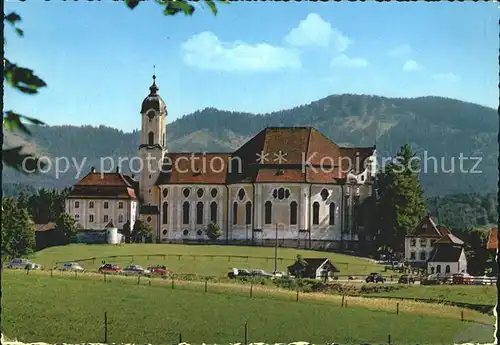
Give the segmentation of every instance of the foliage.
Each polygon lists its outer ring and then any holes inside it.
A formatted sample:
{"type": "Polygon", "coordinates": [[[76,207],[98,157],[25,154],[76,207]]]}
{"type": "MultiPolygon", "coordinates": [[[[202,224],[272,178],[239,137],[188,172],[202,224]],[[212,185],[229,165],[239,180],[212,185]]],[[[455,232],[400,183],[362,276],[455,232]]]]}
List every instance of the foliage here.
{"type": "Polygon", "coordinates": [[[17,198],[19,204],[28,209],[29,212],[36,224],[45,224],[49,222],[55,222],[65,210],[65,200],[71,189],[67,188],[61,190],[40,188],[41,189],[30,195],[23,190],[20,191],[17,198]]]}
{"type": "Polygon", "coordinates": [[[292,264],[293,268],[290,273],[295,276],[299,278],[302,278],[304,273],[306,269],[307,263],[302,257],[300,254],[296,256],[296,259],[293,265],[292,264]]]}
{"type": "MultiPolygon", "coordinates": [[[[9,86],[26,94],[37,94],[41,88],[45,87],[48,85],[30,69],[16,65],[4,57],[4,79],[9,86]]],[[[23,145],[11,148],[2,148],[2,159],[4,164],[18,171],[27,172],[23,170],[23,162],[27,160],[26,170],[38,172],[37,167],[46,167],[45,163],[39,161],[34,155],[23,153],[23,145]]],[[[31,135],[30,129],[25,125],[24,121],[37,125],[44,125],[43,122],[34,118],[19,114],[11,110],[4,111],[3,124],[4,128],[10,131],[14,131],[18,129],[27,135],[31,135]]],[[[156,2],[164,7],[164,15],[169,16],[183,13],[186,15],[192,15],[196,8],[186,0],[156,0],[156,2]]],[[[19,36],[23,36],[25,32],[16,25],[21,21],[21,17],[15,12],[12,12],[4,16],[4,21],[11,25],[19,36]]],[[[205,2],[213,14],[216,15],[218,10],[214,0],[205,0],[205,2]]],[[[131,10],[139,5],[142,0],[126,0],[125,3],[131,10]]],[[[219,2],[228,3],[228,0],[219,0],[219,2]]],[[[4,46],[6,41],[4,37],[4,46]]]]}
{"type": "Polygon", "coordinates": [[[65,236],[65,237],[68,241],[76,235],[78,228],[75,219],[69,214],[64,212],[59,215],[56,221],[56,230],[61,234],[65,236]]]}
{"type": "Polygon", "coordinates": [[[404,239],[406,235],[412,232],[427,212],[427,207],[425,199],[423,197],[423,189],[419,182],[418,173],[418,163],[411,159],[414,155],[410,146],[406,144],[401,148],[396,157],[395,161],[389,164],[378,174],[376,183],[377,201],[377,215],[380,216],[375,237],[375,242],[379,247],[383,246],[389,251],[391,249],[398,253],[404,252],[404,239]]]}
{"type": "Polygon", "coordinates": [[[152,235],[152,228],[145,222],[139,219],[135,221],[131,235],[133,242],[136,243],[141,242],[143,238],[147,239],[151,237],[152,235]]]}
{"type": "Polygon", "coordinates": [[[478,193],[464,193],[446,196],[430,198],[428,201],[430,211],[440,224],[447,226],[451,230],[460,230],[469,229],[475,227],[489,227],[490,224],[496,224],[498,221],[498,202],[497,193],[489,193],[482,195],[478,193]]]}
{"type": "Polygon", "coordinates": [[[488,269],[496,266],[494,259],[494,253],[486,248],[487,246],[489,231],[488,229],[473,229],[457,230],[455,229],[452,233],[465,242],[465,252],[467,259],[467,270],[470,275],[484,275],[488,269]]]}
{"type": "Polygon", "coordinates": [[[221,230],[219,225],[215,223],[211,222],[210,222],[207,227],[206,231],[205,231],[207,236],[210,240],[215,241],[222,235],[222,230],[221,230]]]}
{"type": "Polygon", "coordinates": [[[25,257],[33,252],[35,248],[35,226],[26,208],[21,207],[15,198],[11,197],[2,198],[2,216],[1,237],[2,241],[1,245],[2,253],[2,260],[10,258],[25,257]]]}
{"type": "Polygon", "coordinates": [[[131,237],[131,233],[130,222],[128,219],[127,221],[123,226],[122,231],[121,231],[125,239],[126,244],[127,243],[130,243],[131,237]]]}

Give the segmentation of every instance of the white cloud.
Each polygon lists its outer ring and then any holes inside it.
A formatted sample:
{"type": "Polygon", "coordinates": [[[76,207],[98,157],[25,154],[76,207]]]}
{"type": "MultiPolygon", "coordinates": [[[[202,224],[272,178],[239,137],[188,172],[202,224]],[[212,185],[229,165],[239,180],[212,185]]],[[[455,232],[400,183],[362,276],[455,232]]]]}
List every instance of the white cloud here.
{"type": "Polygon", "coordinates": [[[342,55],[335,57],[331,62],[331,66],[334,67],[356,68],[364,68],[368,66],[369,64],[367,60],[360,58],[351,58],[343,54],[342,55]]]}
{"type": "Polygon", "coordinates": [[[435,74],[431,77],[434,77],[432,78],[440,82],[451,83],[455,83],[459,81],[460,79],[461,78],[453,73],[449,72],[450,73],[439,73],[435,74]]]}
{"type": "Polygon", "coordinates": [[[332,27],[330,23],[323,20],[317,13],[311,13],[305,19],[301,21],[297,27],[291,30],[285,38],[288,43],[294,46],[300,47],[307,46],[333,47],[337,52],[341,52],[345,51],[350,43],[349,37],[343,35],[340,31],[332,27]]]}
{"type": "Polygon", "coordinates": [[[405,64],[403,66],[403,71],[407,72],[414,71],[418,71],[423,69],[423,67],[415,61],[413,60],[407,60],[405,64]]]}
{"type": "Polygon", "coordinates": [[[184,64],[206,70],[218,70],[232,72],[240,72],[244,71],[257,72],[267,72],[284,69],[300,69],[301,63],[299,52],[294,50],[270,45],[266,43],[250,44],[241,41],[229,42],[221,42],[214,33],[206,31],[193,36],[180,46],[184,52],[184,64]]]}
{"type": "Polygon", "coordinates": [[[388,56],[393,57],[400,57],[405,56],[411,53],[412,51],[411,47],[407,44],[404,44],[394,48],[387,53],[388,56]]]}

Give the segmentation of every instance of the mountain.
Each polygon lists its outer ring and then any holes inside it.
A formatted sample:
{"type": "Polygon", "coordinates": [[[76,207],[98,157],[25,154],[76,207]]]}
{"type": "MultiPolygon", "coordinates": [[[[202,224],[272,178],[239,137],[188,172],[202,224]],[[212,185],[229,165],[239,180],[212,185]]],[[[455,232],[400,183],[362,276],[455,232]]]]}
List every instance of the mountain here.
{"type": "MultiPolygon", "coordinates": [[[[395,98],[361,95],[344,94],[330,96],[314,102],[291,109],[257,115],[249,113],[225,111],[209,108],[186,115],[169,124],[167,130],[169,151],[204,151],[227,152],[234,150],[266,126],[313,126],[342,146],[371,146],[376,144],[379,158],[393,156],[405,142],[409,142],[418,156],[428,159],[427,169],[422,165],[421,181],[428,196],[476,192],[496,191],[498,176],[498,151],[497,140],[499,125],[497,112],[493,109],[474,104],[441,97],[395,98]],[[463,167],[460,172],[460,154],[463,158],[463,167]],[[448,172],[454,165],[454,172],[448,172]]],[[[77,127],[69,126],[44,126],[32,127],[33,138],[28,138],[32,144],[29,149],[56,157],[73,157],[78,164],[84,163],[81,175],[77,177],[74,165],[65,173],[58,176],[51,172],[37,176],[20,174],[9,169],[3,171],[4,184],[16,183],[59,188],[72,184],[88,172],[91,166],[99,167],[101,157],[136,157],[139,143],[139,131],[128,133],[104,126],[96,127],[89,126],[77,127]]],[[[123,167],[123,172],[128,172],[127,167],[123,167]]],[[[141,124],[138,116],[137,125],[141,124]]]]}

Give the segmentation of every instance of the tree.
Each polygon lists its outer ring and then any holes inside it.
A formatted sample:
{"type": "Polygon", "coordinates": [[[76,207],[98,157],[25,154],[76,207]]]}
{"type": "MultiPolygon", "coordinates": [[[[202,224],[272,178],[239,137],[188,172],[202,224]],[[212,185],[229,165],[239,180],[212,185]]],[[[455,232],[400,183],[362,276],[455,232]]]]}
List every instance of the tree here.
{"type": "Polygon", "coordinates": [[[296,259],[293,265],[292,266],[293,268],[291,274],[298,278],[302,278],[304,274],[307,264],[307,262],[303,259],[301,255],[297,255],[296,259]]]}
{"type": "Polygon", "coordinates": [[[11,198],[2,198],[2,216],[1,237],[2,241],[1,245],[2,253],[2,260],[20,257],[25,257],[32,253],[35,249],[35,226],[26,208],[20,208],[15,198],[9,197],[11,198]]]}
{"type": "Polygon", "coordinates": [[[56,222],[56,231],[57,231],[62,235],[63,235],[68,242],[77,234],[77,230],[78,230],[75,219],[69,214],[67,213],[61,213],[57,219],[56,222]]]}
{"type": "Polygon", "coordinates": [[[398,253],[403,252],[405,236],[413,231],[421,220],[427,213],[427,207],[426,202],[423,196],[423,189],[419,181],[418,170],[419,166],[409,145],[405,144],[401,148],[397,155],[395,160],[383,168],[377,177],[376,187],[377,195],[377,213],[379,216],[378,227],[375,238],[376,243],[380,247],[384,247],[388,253],[391,249],[398,253]]]}
{"type": "Polygon", "coordinates": [[[122,233],[125,238],[125,242],[128,243],[130,243],[131,232],[130,225],[130,221],[126,220],[128,221],[123,225],[122,233]]]}
{"type": "Polygon", "coordinates": [[[131,234],[133,242],[138,243],[136,242],[141,242],[143,238],[148,238],[152,236],[152,229],[148,224],[141,220],[136,220],[133,227],[132,234],[131,234]]]}
{"type": "MultiPolygon", "coordinates": [[[[4,79],[10,87],[14,88],[26,94],[37,94],[41,88],[46,87],[47,84],[31,70],[17,65],[4,58],[4,79]]],[[[6,149],[2,148],[2,159],[4,164],[24,173],[28,171],[38,171],[37,169],[46,165],[45,163],[39,161],[34,155],[23,152],[23,146],[17,146],[12,148],[6,149]],[[25,170],[23,170],[23,162],[27,158],[25,170]]],[[[30,129],[26,126],[25,121],[34,125],[44,125],[43,122],[34,118],[19,114],[11,110],[4,111],[3,125],[5,129],[12,131],[19,130],[25,134],[31,135],[30,129]]],[[[164,7],[163,13],[167,16],[171,16],[180,13],[190,16],[195,12],[195,7],[186,0],[155,0],[158,4],[164,7]]],[[[20,36],[24,36],[24,31],[17,26],[17,23],[21,21],[21,17],[16,12],[12,12],[4,16],[4,21],[13,27],[16,33],[20,36]]],[[[218,10],[214,0],[205,0],[205,3],[215,16],[218,10]]],[[[141,0],[125,0],[126,5],[132,10],[141,3],[141,0]]],[[[220,2],[229,3],[229,0],[217,0],[220,2]]],[[[4,47],[6,41],[4,36],[4,47]]]]}
{"type": "Polygon", "coordinates": [[[209,223],[206,230],[205,231],[207,236],[210,240],[215,241],[222,235],[222,231],[219,226],[218,224],[212,222],[210,223],[209,223]]]}

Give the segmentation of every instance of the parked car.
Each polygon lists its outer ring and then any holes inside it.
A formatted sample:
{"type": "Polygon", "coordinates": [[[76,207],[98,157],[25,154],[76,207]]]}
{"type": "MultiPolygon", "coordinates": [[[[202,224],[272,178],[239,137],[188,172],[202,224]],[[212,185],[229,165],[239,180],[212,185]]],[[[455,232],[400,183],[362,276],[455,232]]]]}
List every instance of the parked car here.
{"type": "Polygon", "coordinates": [[[151,274],[155,275],[166,276],[171,273],[169,270],[167,270],[166,266],[162,265],[164,266],[156,265],[158,266],[148,266],[147,270],[151,272],[151,274]]]}
{"type": "Polygon", "coordinates": [[[414,278],[409,276],[410,275],[401,275],[398,281],[399,284],[413,284],[415,283],[415,279],[414,278]]]}
{"type": "Polygon", "coordinates": [[[372,273],[365,279],[366,283],[372,283],[370,282],[377,283],[384,283],[385,281],[385,279],[378,273],[372,273]]]}
{"type": "Polygon", "coordinates": [[[149,275],[151,272],[148,270],[139,265],[127,265],[122,271],[123,274],[126,275],[149,275]]]}
{"type": "Polygon", "coordinates": [[[110,264],[105,264],[101,266],[100,266],[98,270],[101,273],[119,273],[121,270],[119,266],[118,265],[110,264]]]}
{"type": "Polygon", "coordinates": [[[239,277],[247,277],[252,276],[252,275],[249,270],[245,269],[243,269],[233,268],[232,271],[229,272],[228,275],[229,278],[232,279],[239,277]]]}
{"type": "Polygon", "coordinates": [[[16,259],[12,259],[7,266],[7,268],[16,269],[24,269],[28,268],[28,265],[32,264],[31,261],[30,261],[26,259],[14,258],[16,259]]]}
{"type": "Polygon", "coordinates": [[[41,265],[39,264],[34,263],[30,263],[26,265],[25,269],[30,270],[39,270],[41,269],[41,265]]]}
{"type": "Polygon", "coordinates": [[[73,262],[69,262],[71,263],[64,263],[62,267],[61,268],[62,271],[84,271],[84,269],[79,263],[73,262]]]}
{"type": "Polygon", "coordinates": [[[447,279],[439,274],[431,274],[422,279],[420,283],[422,285],[438,285],[442,283],[447,279]]]}
{"type": "Polygon", "coordinates": [[[282,278],[286,276],[286,274],[284,272],[276,271],[271,273],[274,278],[282,278]]]}
{"type": "Polygon", "coordinates": [[[256,270],[251,270],[250,272],[252,276],[267,278],[269,278],[273,277],[273,274],[265,272],[264,270],[258,269],[256,270]]]}

